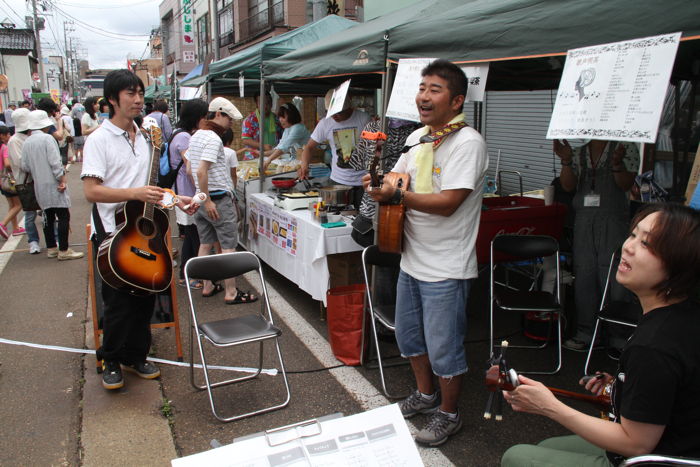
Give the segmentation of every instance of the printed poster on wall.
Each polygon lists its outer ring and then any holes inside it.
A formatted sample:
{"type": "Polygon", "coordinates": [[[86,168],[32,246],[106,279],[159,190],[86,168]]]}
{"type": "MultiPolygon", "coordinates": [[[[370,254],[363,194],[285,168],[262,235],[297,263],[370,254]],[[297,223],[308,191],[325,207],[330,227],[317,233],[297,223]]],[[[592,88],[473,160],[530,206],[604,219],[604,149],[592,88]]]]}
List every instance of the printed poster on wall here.
{"type": "Polygon", "coordinates": [[[568,51],[548,132],[547,139],[575,138],[610,140],[649,143],[655,142],[663,104],[681,33],[668,34],[583,48],[568,51]]]}

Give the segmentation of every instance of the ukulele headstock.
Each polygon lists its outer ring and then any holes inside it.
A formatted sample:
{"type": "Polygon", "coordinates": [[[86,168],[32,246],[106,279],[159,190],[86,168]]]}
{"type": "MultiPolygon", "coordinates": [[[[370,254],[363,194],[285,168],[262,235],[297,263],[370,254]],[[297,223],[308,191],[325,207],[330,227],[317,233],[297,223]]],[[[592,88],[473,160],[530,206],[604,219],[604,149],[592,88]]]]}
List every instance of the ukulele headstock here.
{"type": "Polygon", "coordinates": [[[386,142],[387,138],[386,134],[382,132],[374,132],[362,131],[361,137],[368,140],[375,141],[376,145],[374,151],[374,156],[369,166],[368,171],[371,177],[371,187],[380,187],[380,180],[377,168],[381,159],[384,143],[386,142]]]}

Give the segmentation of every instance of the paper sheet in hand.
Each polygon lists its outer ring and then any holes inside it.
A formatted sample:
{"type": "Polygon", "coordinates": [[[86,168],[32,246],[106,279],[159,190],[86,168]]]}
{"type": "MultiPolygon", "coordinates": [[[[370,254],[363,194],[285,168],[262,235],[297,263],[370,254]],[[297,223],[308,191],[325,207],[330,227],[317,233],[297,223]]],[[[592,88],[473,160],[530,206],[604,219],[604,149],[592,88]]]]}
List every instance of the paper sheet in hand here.
{"type": "Polygon", "coordinates": [[[576,138],[610,140],[651,143],[655,142],[662,108],[681,33],[663,35],[571,50],[568,53],[546,139],[576,138]]]}
{"type": "Polygon", "coordinates": [[[327,117],[329,117],[335,114],[340,112],[344,109],[344,105],[347,95],[351,79],[344,82],[334,90],[328,110],[327,117]]]}
{"type": "Polygon", "coordinates": [[[375,466],[423,466],[422,462],[412,437],[397,405],[393,404],[351,416],[322,422],[322,431],[319,435],[299,436],[284,444],[272,447],[268,444],[265,436],[258,436],[198,454],[173,460],[172,467],[189,467],[205,465],[209,467],[220,466],[274,467],[281,466],[345,466],[352,465],[375,466]]]}

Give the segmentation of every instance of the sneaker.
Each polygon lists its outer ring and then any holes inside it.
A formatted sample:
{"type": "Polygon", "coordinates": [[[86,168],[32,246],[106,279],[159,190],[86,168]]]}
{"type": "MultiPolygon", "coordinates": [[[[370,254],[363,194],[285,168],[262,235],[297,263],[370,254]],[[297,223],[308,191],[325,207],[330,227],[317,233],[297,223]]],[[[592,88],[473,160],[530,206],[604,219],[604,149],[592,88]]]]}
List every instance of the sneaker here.
{"type": "Polygon", "coordinates": [[[47,257],[50,258],[56,258],[58,255],[58,248],[56,247],[52,247],[54,248],[47,248],[47,257]]]}
{"type": "Polygon", "coordinates": [[[399,403],[399,407],[404,418],[409,418],[421,413],[432,413],[436,411],[440,405],[441,399],[439,389],[435,394],[434,400],[426,400],[418,389],[415,391],[399,403]]]}
{"type": "Polygon", "coordinates": [[[17,236],[26,234],[26,232],[25,228],[21,227],[14,230],[13,230],[12,234],[13,236],[17,236]]]}
{"type": "Polygon", "coordinates": [[[562,345],[566,349],[574,351],[581,352],[587,351],[590,344],[580,339],[574,338],[570,338],[565,341],[562,345]]]}
{"type": "Polygon", "coordinates": [[[446,442],[448,437],[458,432],[462,427],[462,421],[458,411],[456,418],[438,409],[431,417],[427,424],[415,437],[416,442],[429,446],[438,446],[446,442]]]}
{"type": "Polygon", "coordinates": [[[69,248],[67,250],[58,252],[58,260],[60,261],[78,259],[82,258],[84,256],[84,252],[77,252],[69,248]]]}
{"type": "Polygon", "coordinates": [[[160,376],[160,371],[158,367],[154,364],[147,361],[131,365],[123,365],[123,368],[128,371],[135,373],[142,378],[147,379],[152,379],[156,378],[160,376]]]}
{"type": "Polygon", "coordinates": [[[10,238],[9,237],[9,234],[7,229],[5,225],[1,223],[0,224],[0,235],[6,239],[10,238]]]}
{"type": "Polygon", "coordinates": [[[123,387],[124,383],[121,368],[118,362],[114,361],[108,361],[104,360],[103,362],[102,383],[104,388],[110,390],[118,389],[123,387]]]}
{"type": "Polygon", "coordinates": [[[29,243],[29,254],[38,254],[42,251],[41,250],[39,243],[35,241],[33,241],[29,243]]]}

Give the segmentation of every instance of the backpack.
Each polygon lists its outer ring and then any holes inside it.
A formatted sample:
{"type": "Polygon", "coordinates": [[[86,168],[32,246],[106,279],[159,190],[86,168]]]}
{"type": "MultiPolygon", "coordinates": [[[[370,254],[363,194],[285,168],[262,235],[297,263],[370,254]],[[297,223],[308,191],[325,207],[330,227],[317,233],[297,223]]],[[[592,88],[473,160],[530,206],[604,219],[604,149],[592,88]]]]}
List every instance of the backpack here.
{"type": "Polygon", "coordinates": [[[73,123],[75,136],[78,137],[82,136],[82,131],[81,120],[77,118],[73,118],[73,123]]]}
{"type": "Polygon", "coordinates": [[[176,180],[179,171],[184,162],[182,159],[175,169],[171,169],[169,158],[169,146],[175,136],[180,133],[186,130],[182,129],[178,129],[173,133],[168,141],[162,144],[160,150],[159,169],[157,185],[162,188],[172,188],[176,180]]]}

